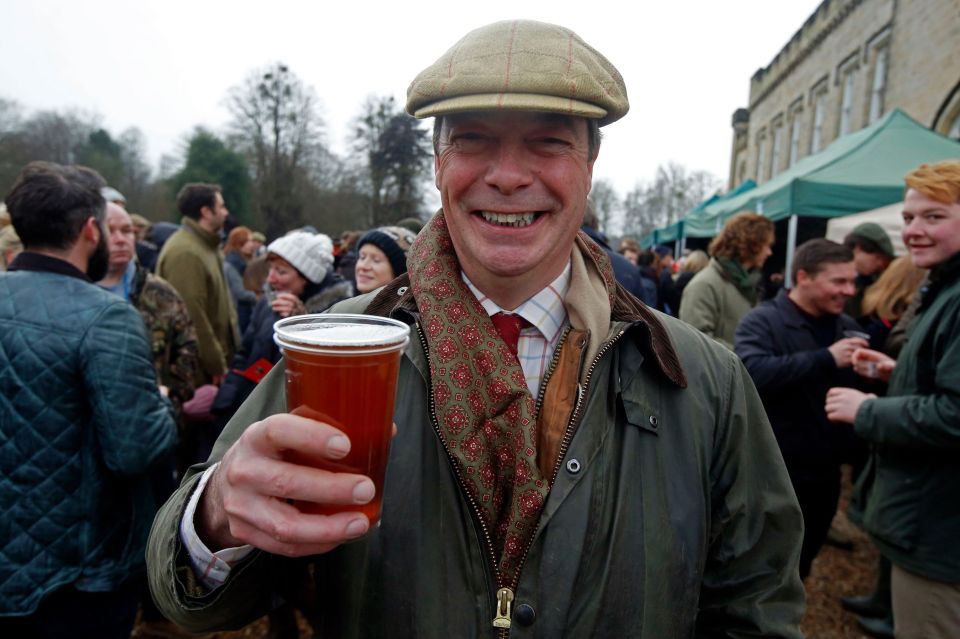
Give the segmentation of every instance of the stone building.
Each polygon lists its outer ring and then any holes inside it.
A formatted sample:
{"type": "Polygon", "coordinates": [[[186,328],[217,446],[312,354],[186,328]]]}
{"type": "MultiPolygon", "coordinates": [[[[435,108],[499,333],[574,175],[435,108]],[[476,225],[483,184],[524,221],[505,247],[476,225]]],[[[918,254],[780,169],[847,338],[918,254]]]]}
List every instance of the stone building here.
{"type": "Polygon", "coordinates": [[[733,115],[734,134],[728,186],[733,188],[750,178],[760,184],[786,169],[805,156],[820,151],[837,138],[871,124],[891,109],[899,108],[924,125],[950,137],[960,139],[960,0],[824,0],[768,66],[760,69],[751,77],[748,108],[737,109],[733,115]]]}

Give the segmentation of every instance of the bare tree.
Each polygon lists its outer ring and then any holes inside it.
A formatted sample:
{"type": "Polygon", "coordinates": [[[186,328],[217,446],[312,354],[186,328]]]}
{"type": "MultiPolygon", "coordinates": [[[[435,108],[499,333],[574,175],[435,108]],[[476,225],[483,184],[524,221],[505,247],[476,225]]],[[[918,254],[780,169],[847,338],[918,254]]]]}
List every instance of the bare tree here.
{"type": "Polygon", "coordinates": [[[721,182],[715,177],[704,171],[689,171],[681,165],[672,162],[658,167],[654,181],[647,185],[638,184],[625,198],[624,203],[626,234],[642,237],[659,227],[672,224],[681,219],[698,204],[720,189],[721,182]]]}
{"type": "Polygon", "coordinates": [[[599,179],[594,181],[590,193],[589,199],[598,218],[598,230],[607,235],[613,232],[614,221],[617,220],[622,206],[616,189],[608,179],[599,179]]]}
{"type": "Polygon", "coordinates": [[[311,176],[327,158],[323,143],[323,123],[319,113],[319,103],[314,91],[306,85],[284,64],[277,63],[267,68],[252,72],[242,83],[228,92],[227,106],[233,117],[230,127],[230,142],[246,155],[251,165],[254,181],[254,208],[260,212],[268,237],[275,237],[303,224],[308,203],[311,176]]]}

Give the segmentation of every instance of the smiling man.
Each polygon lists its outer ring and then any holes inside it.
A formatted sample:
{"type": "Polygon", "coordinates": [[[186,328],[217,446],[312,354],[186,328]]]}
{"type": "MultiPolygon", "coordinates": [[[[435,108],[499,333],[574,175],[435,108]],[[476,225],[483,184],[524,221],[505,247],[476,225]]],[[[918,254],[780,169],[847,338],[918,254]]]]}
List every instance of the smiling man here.
{"type": "Polygon", "coordinates": [[[822,403],[830,386],[857,384],[858,377],[851,368],[853,351],[868,345],[864,337],[852,335],[860,329],[856,321],[842,313],[845,304],[854,295],[856,272],[852,249],[825,239],[813,239],[798,247],[793,264],[793,280],[796,285],[750,311],[740,322],[734,335],[734,348],[753,378],[771,422],[803,514],[804,538],[800,561],[800,577],[807,578],[812,563],[824,541],[837,508],[840,491],[840,465],[852,459],[863,459],[863,445],[851,433],[837,429],[826,418],[822,403]]]}
{"type": "Polygon", "coordinates": [[[908,339],[895,362],[879,352],[864,350],[855,355],[857,370],[866,374],[872,370],[890,381],[886,398],[848,388],[831,388],[826,400],[826,412],[832,420],[852,424],[855,432],[872,444],[872,455],[858,485],[859,499],[864,500],[863,525],[882,554],[893,564],[891,585],[896,637],[907,639],[944,639],[957,636],[960,625],[960,476],[956,454],[960,441],[960,160],[921,166],[906,176],[902,237],[916,266],[931,269],[928,287],[923,292],[917,314],[908,331],[908,339]]]}
{"type": "Polygon", "coordinates": [[[293,465],[280,459],[287,448],[330,460],[344,456],[350,438],[329,425],[285,414],[283,366],[270,373],[225,429],[211,464],[189,476],[156,520],[149,557],[154,594],[169,617],[194,630],[242,625],[286,597],[304,603],[319,634],[335,637],[672,637],[723,634],[798,638],[803,594],[795,572],[802,521],[760,400],[736,356],[684,325],[647,308],[617,285],[604,251],[580,231],[600,144],[599,128],[627,114],[625,83],[610,62],[565,27],[515,20],[473,30],[412,82],[406,109],[416,117],[435,117],[436,182],[443,208],[422,230],[408,253],[409,271],[381,289],[335,307],[336,311],[388,315],[411,325],[414,336],[402,362],[380,525],[372,529],[362,514],[315,515],[300,511],[291,500],[336,504],[367,503],[375,491],[369,478],[293,465]]]}

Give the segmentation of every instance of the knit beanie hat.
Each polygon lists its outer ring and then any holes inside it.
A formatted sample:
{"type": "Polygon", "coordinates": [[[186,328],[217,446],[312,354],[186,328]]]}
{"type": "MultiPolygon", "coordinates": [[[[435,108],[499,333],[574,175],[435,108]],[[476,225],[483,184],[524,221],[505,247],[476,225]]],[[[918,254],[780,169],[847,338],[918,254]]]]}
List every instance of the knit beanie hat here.
{"type": "Polygon", "coordinates": [[[294,231],[270,243],[268,247],[268,253],[273,254],[285,260],[309,281],[315,284],[322,282],[333,265],[333,242],[326,234],[312,234],[301,231],[294,231]]]}
{"type": "Polygon", "coordinates": [[[369,231],[361,237],[357,244],[357,252],[365,244],[371,244],[383,251],[391,265],[395,278],[407,271],[406,257],[411,245],[416,238],[416,234],[405,228],[397,226],[375,228],[369,231]]]}
{"type": "Polygon", "coordinates": [[[889,236],[882,226],[873,222],[865,222],[856,226],[845,239],[845,243],[849,244],[858,237],[869,240],[873,243],[880,249],[882,253],[891,258],[895,257],[894,249],[889,236]]]}

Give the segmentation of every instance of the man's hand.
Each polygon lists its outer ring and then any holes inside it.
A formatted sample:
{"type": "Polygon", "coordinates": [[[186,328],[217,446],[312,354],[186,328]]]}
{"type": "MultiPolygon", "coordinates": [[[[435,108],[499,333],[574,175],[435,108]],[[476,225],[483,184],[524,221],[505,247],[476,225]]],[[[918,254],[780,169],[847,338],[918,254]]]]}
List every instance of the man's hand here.
{"type": "Polygon", "coordinates": [[[302,301],[296,296],[288,292],[276,293],[276,297],[271,303],[271,309],[283,318],[293,315],[301,315],[306,313],[305,307],[302,301]]]}
{"type": "Polygon", "coordinates": [[[829,390],[826,397],[825,409],[828,420],[853,424],[857,414],[864,401],[878,397],[873,394],[868,394],[852,388],[834,387],[829,390]]]}
{"type": "Polygon", "coordinates": [[[889,381],[889,379],[896,364],[896,360],[880,352],[869,349],[858,349],[853,353],[852,362],[854,371],[863,376],[872,379],[879,379],[885,382],[889,381]]]}
{"type": "Polygon", "coordinates": [[[350,449],[350,441],[342,432],[327,424],[289,414],[280,414],[251,425],[225,455],[207,485],[198,507],[195,524],[199,536],[212,551],[247,543],[271,553],[293,557],[324,553],[345,542],[361,537],[369,529],[369,520],[362,513],[346,512],[333,515],[305,514],[287,500],[299,500],[324,504],[366,504],[373,498],[375,489],[372,480],[362,475],[332,472],[289,462],[284,459],[286,451],[296,451],[301,456],[333,460],[342,459],[350,449]]]}
{"type": "Polygon", "coordinates": [[[853,353],[858,349],[865,349],[868,345],[867,341],[858,337],[851,337],[847,338],[843,338],[837,341],[828,348],[835,361],[838,368],[846,368],[851,366],[853,353]]]}

